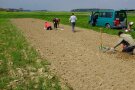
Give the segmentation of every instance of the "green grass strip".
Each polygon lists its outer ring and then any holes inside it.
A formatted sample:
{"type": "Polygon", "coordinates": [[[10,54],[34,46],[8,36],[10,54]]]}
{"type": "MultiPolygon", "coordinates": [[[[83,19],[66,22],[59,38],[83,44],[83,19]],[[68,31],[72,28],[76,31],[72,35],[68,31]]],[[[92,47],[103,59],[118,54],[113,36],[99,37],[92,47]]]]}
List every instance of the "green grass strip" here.
{"type": "Polygon", "coordinates": [[[56,76],[49,72],[48,68],[49,67],[47,66],[51,64],[45,60],[42,59],[35,49],[32,48],[27,42],[23,36],[20,30],[16,29],[16,27],[12,25],[8,19],[0,19],[0,90],[61,90],[60,82],[58,78],[56,76]]]}

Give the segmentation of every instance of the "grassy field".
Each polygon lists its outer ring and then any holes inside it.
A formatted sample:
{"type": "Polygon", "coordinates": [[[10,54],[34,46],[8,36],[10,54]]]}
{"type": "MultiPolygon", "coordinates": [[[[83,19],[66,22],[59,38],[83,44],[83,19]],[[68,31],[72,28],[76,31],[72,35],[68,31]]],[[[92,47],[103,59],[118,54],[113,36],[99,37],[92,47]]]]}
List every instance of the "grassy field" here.
{"type": "MultiPolygon", "coordinates": [[[[10,23],[9,19],[0,19],[0,90],[61,90],[62,89],[61,86],[59,79],[53,74],[49,71],[48,66],[50,64],[47,60],[43,60],[36,50],[31,47],[27,42],[20,31],[14,26],[10,23]]],[[[68,90],[66,86],[64,86],[65,90],[68,90]]]]}
{"type": "MultiPolygon", "coordinates": [[[[69,20],[69,18],[71,14],[71,12],[4,12],[0,13],[0,18],[36,18],[45,20],[52,21],[53,18],[57,17],[61,19],[61,23],[63,24],[70,25],[69,20]]],[[[79,27],[90,29],[97,31],[99,31],[99,29],[100,27],[93,27],[88,24],[90,12],[75,12],[75,14],[77,17],[78,18],[76,26],[77,25],[79,27]]],[[[103,32],[105,33],[112,34],[116,35],[119,30],[113,29],[107,29],[102,27],[103,28],[103,32]]],[[[131,13],[133,14],[128,14],[128,21],[132,21],[135,22],[135,14],[131,13]]],[[[134,32],[130,32],[130,34],[132,34],[135,39],[135,34],[134,32]]],[[[135,30],[135,26],[133,26],[134,31],[135,30]]]]}

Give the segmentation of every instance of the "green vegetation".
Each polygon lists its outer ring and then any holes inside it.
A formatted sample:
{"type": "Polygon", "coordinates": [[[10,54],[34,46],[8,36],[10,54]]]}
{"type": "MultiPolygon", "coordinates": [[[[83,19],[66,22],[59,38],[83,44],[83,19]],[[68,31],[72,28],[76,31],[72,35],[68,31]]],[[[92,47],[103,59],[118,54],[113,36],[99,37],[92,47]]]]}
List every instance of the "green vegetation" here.
{"type": "Polygon", "coordinates": [[[43,60],[36,50],[31,47],[27,42],[20,31],[13,26],[8,19],[0,19],[0,90],[60,90],[62,89],[61,86],[59,79],[53,74],[49,72],[48,67],[50,64],[47,60],[43,60]]]}
{"type": "MultiPolygon", "coordinates": [[[[49,21],[53,21],[51,20],[55,17],[57,17],[61,19],[61,23],[63,24],[70,25],[69,20],[69,18],[71,14],[71,12],[3,12],[0,14],[0,18],[36,18],[45,20],[49,21]]],[[[90,13],[88,12],[75,12],[75,16],[76,15],[78,19],[77,22],[77,26],[80,27],[90,29],[97,31],[99,31],[99,28],[102,28],[100,27],[93,27],[88,24],[89,16],[90,13]]],[[[103,32],[106,33],[116,35],[119,30],[113,29],[107,29],[102,27],[103,28],[103,32]]],[[[133,14],[129,13],[128,16],[128,21],[132,21],[135,22],[135,14],[131,13],[133,14]]],[[[130,34],[132,34],[135,39],[135,34],[134,32],[130,32],[130,34]]],[[[133,28],[135,31],[135,26],[133,28]]]]}

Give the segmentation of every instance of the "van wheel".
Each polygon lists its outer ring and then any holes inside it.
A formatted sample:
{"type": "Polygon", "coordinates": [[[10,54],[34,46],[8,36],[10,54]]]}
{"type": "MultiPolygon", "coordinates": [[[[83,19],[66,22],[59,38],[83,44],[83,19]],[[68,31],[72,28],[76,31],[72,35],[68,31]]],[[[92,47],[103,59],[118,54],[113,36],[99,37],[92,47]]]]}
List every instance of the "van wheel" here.
{"type": "Polygon", "coordinates": [[[111,28],[110,24],[106,24],[105,28],[106,27],[107,28],[111,28]]]}

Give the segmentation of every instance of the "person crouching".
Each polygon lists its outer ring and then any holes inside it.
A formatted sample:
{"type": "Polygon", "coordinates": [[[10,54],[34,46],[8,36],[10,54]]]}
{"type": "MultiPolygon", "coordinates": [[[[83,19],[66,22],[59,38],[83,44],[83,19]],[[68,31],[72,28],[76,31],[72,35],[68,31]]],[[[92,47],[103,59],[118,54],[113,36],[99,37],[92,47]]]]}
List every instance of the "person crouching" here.
{"type": "Polygon", "coordinates": [[[49,22],[45,22],[44,29],[48,30],[52,30],[52,27],[50,23],[49,22]]]}
{"type": "Polygon", "coordinates": [[[115,43],[114,47],[113,47],[109,50],[114,51],[116,47],[118,47],[121,43],[123,45],[123,49],[122,52],[124,52],[128,53],[132,55],[135,55],[135,42],[132,36],[128,34],[126,34],[123,32],[119,31],[118,34],[119,38],[120,37],[116,44],[115,43]]]}

